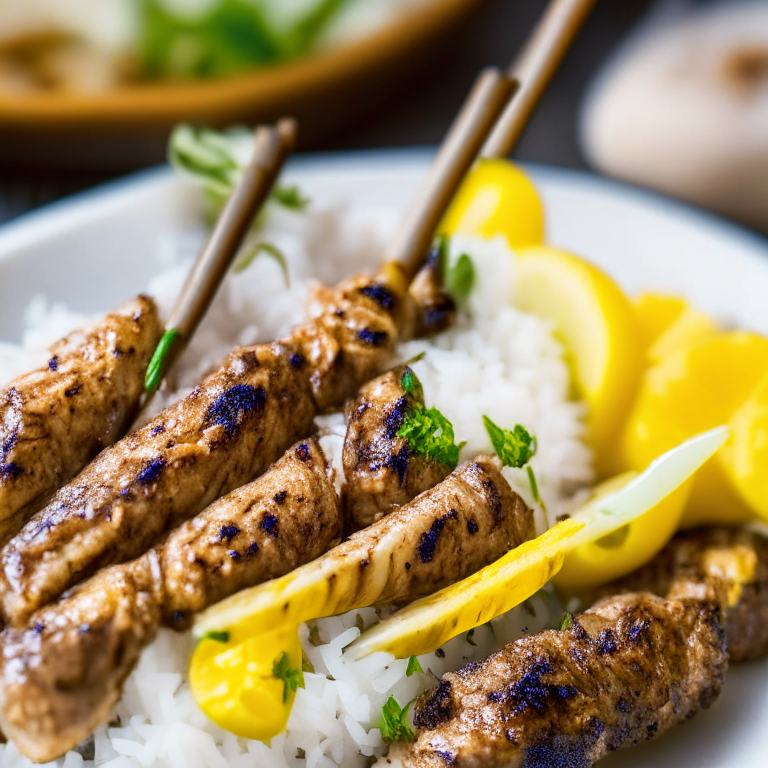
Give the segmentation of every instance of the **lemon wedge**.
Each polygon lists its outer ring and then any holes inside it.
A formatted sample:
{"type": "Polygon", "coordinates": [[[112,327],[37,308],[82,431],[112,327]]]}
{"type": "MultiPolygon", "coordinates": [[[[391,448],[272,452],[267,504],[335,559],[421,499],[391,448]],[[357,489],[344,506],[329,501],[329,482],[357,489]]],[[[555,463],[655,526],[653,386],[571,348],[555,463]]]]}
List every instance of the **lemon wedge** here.
{"type": "Polygon", "coordinates": [[[644,368],[644,350],[634,309],[631,302],[615,282],[599,269],[588,262],[562,250],[541,246],[519,250],[516,277],[516,303],[521,309],[550,320],[564,344],[572,373],[576,397],[584,400],[588,408],[587,422],[598,473],[604,476],[613,470],[616,438],[629,411],[644,368]]]}
{"type": "MultiPolygon", "coordinates": [[[[637,400],[625,427],[621,445],[626,469],[639,469],[647,465],[648,461],[686,438],[719,424],[730,423],[737,411],[745,404],[768,373],[768,340],[754,333],[736,331],[720,333],[704,341],[670,355],[646,372],[637,400]]],[[[752,511],[736,490],[725,470],[723,459],[727,452],[712,459],[698,474],[694,482],[689,503],[681,521],[683,527],[711,524],[741,523],[752,517],[752,511]]]]}
{"type": "Polygon", "coordinates": [[[191,659],[189,675],[193,696],[207,717],[226,730],[244,738],[266,741],[282,732],[286,727],[297,687],[302,676],[302,653],[297,627],[287,627],[236,643],[205,638],[198,644],[191,659]]]}
{"type": "Polygon", "coordinates": [[[502,234],[513,249],[526,245],[542,243],[544,238],[544,217],[543,206],[533,182],[518,166],[504,159],[481,159],[468,175],[454,199],[441,226],[441,231],[446,235],[465,234],[488,238],[502,234]]]}
{"type": "MultiPolygon", "coordinates": [[[[690,496],[692,481],[688,480],[637,519],[608,535],[577,547],[568,553],[560,570],[553,579],[555,586],[565,594],[574,594],[614,580],[630,573],[653,558],[669,541],[676,531],[690,496]]],[[[595,489],[590,503],[599,504],[602,498],[617,491],[637,476],[637,472],[629,472],[603,483],[595,489]]]]}
{"type": "Polygon", "coordinates": [[[753,394],[736,413],[731,421],[734,437],[724,450],[721,459],[728,477],[744,502],[758,515],[764,520],[768,522],[768,377],[766,377],[753,394]]]}
{"type": "Polygon", "coordinates": [[[588,504],[569,519],[561,522],[536,539],[522,545],[467,579],[413,603],[361,635],[352,645],[349,650],[357,659],[380,650],[402,658],[432,652],[445,642],[510,610],[535,593],[559,570],[567,554],[576,548],[603,538],[631,523],[649,510],[653,509],[691,477],[728,439],[730,432],[727,427],[720,427],[692,439],[656,459],[642,474],[629,479],[620,489],[588,504]]]}
{"type": "Polygon", "coordinates": [[[659,294],[645,293],[636,298],[634,303],[640,331],[647,353],[648,362],[654,364],[671,354],[705,340],[718,332],[719,328],[716,322],[708,315],[698,310],[681,297],[659,294]]]}

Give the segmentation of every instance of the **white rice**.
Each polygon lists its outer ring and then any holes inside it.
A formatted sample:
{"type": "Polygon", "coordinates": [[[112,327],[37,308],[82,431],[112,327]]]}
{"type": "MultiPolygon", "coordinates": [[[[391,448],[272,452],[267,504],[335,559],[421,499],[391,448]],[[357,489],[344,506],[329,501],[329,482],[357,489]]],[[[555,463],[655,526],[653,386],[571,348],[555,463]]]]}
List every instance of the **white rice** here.
{"type": "MultiPolygon", "coordinates": [[[[217,768],[276,767],[324,768],[366,766],[386,750],[378,726],[382,706],[391,694],[402,706],[435,683],[435,678],[471,659],[480,659],[507,642],[546,627],[560,612],[553,595],[547,591],[474,633],[471,644],[464,635],[453,640],[437,653],[419,657],[424,673],[405,677],[406,662],[381,653],[353,662],[343,649],[358,636],[358,613],[367,626],[377,617],[373,608],[317,622],[321,646],[311,645],[308,627],[302,627],[302,644],[316,672],[305,674],[306,687],[298,692],[286,732],[267,745],[235,737],[209,722],[194,702],[186,677],[192,637],[163,630],[128,680],[111,727],[100,727],[92,743],[51,764],[65,768],[97,765],[112,768],[217,768]]],[[[591,483],[591,455],[583,442],[582,406],[568,400],[569,379],[561,348],[545,323],[514,308],[514,256],[501,240],[489,242],[455,238],[453,249],[472,255],[479,278],[464,315],[454,328],[433,342],[417,341],[403,345],[397,354],[404,361],[424,351],[425,357],[413,366],[423,383],[428,404],[436,404],[454,424],[457,441],[467,441],[461,460],[491,449],[481,418],[484,413],[506,428],[520,422],[538,436],[538,452],[532,463],[551,519],[569,508],[575,490],[591,483]]],[[[304,304],[314,280],[333,283],[356,271],[376,268],[381,250],[383,222],[363,219],[353,210],[312,208],[303,216],[272,209],[262,237],[283,250],[289,263],[290,287],[286,287],[279,267],[268,258],[259,258],[244,273],[229,275],[194,341],[181,360],[172,385],[163,389],[153,406],[156,411],[187,393],[235,344],[271,340],[302,319],[304,304]]],[[[37,296],[28,309],[22,345],[0,344],[0,383],[46,359],[45,345],[91,319],[37,296]]],[[[168,266],[147,288],[167,314],[200,241],[191,233],[170,233],[159,247],[168,266]]],[[[338,467],[343,436],[343,419],[338,413],[320,420],[329,431],[322,444],[338,467]]],[[[0,768],[32,766],[11,743],[0,746],[0,768]]],[[[507,480],[534,506],[526,475],[523,471],[506,469],[507,480]]],[[[538,529],[548,526],[542,510],[537,508],[538,529]]]]}

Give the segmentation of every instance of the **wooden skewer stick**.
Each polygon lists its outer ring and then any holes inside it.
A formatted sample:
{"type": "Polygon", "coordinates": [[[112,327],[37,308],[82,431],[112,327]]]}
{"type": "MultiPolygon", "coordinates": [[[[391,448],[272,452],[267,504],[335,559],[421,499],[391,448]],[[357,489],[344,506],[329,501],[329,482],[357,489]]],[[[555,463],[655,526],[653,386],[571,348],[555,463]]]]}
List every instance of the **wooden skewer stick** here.
{"type": "Polygon", "coordinates": [[[151,400],[165,373],[182,352],[205,315],[221,283],[252,225],[255,217],[267,199],[288,155],[295,145],[298,129],[297,123],[292,119],[283,119],[274,127],[260,127],[256,130],[254,154],[237,186],[224,207],[209,238],[192,267],[166,325],[166,332],[153,360],[161,368],[153,370],[150,363],[143,406],[151,400]]]}
{"type": "Polygon", "coordinates": [[[540,99],[594,5],[597,0],[551,0],[542,18],[528,39],[525,46],[508,71],[509,75],[520,82],[519,90],[504,112],[482,151],[483,157],[505,157],[512,152],[540,99]]]}
{"type": "Polygon", "coordinates": [[[406,280],[410,280],[420,268],[429,249],[438,226],[465,175],[475,161],[484,142],[517,88],[517,83],[513,78],[494,68],[488,68],[481,73],[465,104],[442,144],[428,174],[419,187],[410,206],[406,210],[385,253],[385,262],[398,264],[404,273],[406,280]]]}

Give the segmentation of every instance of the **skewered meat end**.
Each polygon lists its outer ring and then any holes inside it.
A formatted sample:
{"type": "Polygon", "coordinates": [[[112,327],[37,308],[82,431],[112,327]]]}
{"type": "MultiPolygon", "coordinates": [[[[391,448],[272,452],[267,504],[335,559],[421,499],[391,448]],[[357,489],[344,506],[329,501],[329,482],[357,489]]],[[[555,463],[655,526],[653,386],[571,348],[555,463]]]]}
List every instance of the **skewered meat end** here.
{"type": "Polygon", "coordinates": [[[428,337],[443,331],[452,325],[456,314],[456,304],[449,294],[445,291],[442,271],[440,263],[440,250],[434,247],[425,265],[415,277],[410,287],[409,292],[416,309],[415,316],[414,333],[415,337],[428,337]]]}
{"type": "Polygon", "coordinates": [[[614,750],[657,736],[715,701],[728,666],[720,607],[710,601],[664,599],[645,593],[633,593],[607,599],[575,618],[569,630],[551,630],[510,644],[484,662],[469,664],[457,672],[444,675],[436,687],[415,704],[414,723],[421,730],[413,744],[398,746],[380,764],[416,768],[486,768],[518,766],[528,768],[587,767],[614,750]]]}
{"type": "Polygon", "coordinates": [[[20,625],[36,610],[100,568],[140,556],[173,527],[201,511],[214,500],[261,474],[292,442],[312,432],[314,411],[307,381],[297,376],[289,360],[296,350],[278,343],[267,346],[235,350],[222,369],[210,376],[186,398],[165,410],[149,423],[99,455],[75,480],[57,492],[50,504],[33,517],[0,554],[3,571],[0,580],[3,613],[8,622],[20,625]]]}
{"type": "Polygon", "coordinates": [[[407,366],[401,366],[362,386],[357,399],[347,407],[347,432],[344,445],[343,464],[347,485],[345,489],[345,504],[349,521],[353,530],[364,528],[443,480],[450,472],[449,467],[413,453],[407,441],[396,436],[409,410],[415,403],[414,398],[403,390],[401,380],[407,366]]]}
{"type": "Polygon", "coordinates": [[[176,628],[187,626],[191,614],[238,590],[281,575],[321,554],[341,535],[342,513],[322,452],[314,439],[295,444],[263,477],[219,500],[205,511],[173,532],[164,544],[132,562],[109,567],[64,596],[59,603],[40,610],[32,618],[26,630],[7,628],[3,633],[2,679],[0,683],[0,728],[27,755],[38,762],[52,760],[79,743],[108,718],[120,695],[123,682],[137,662],[142,649],[154,638],[161,623],[176,628]]]}
{"type": "Polygon", "coordinates": [[[633,591],[647,591],[663,597],[681,592],[684,588],[692,591],[705,587],[712,594],[727,592],[734,587],[733,573],[739,562],[754,565],[754,574],[741,589],[737,602],[726,612],[726,636],[730,662],[738,662],[760,658],[768,654],[768,539],[757,533],[740,528],[725,527],[699,529],[677,535],[662,552],[646,565],[624,578],[602,588],[593,598],[633,591]]]}
{"type": "Polygon", "coordinates": [[[130,425],[144,387],[145,372],[162,331],[156,307],[150,299],[140,296],[123,305],[93,328],[76,332],[58,342],[51,348],[49,361],[45,367],[17,378],[0,392],[0,545],[4,544],[39,510],[46,504],[57,489],[70,480],[99,452],[119,439],[130,425]]]}

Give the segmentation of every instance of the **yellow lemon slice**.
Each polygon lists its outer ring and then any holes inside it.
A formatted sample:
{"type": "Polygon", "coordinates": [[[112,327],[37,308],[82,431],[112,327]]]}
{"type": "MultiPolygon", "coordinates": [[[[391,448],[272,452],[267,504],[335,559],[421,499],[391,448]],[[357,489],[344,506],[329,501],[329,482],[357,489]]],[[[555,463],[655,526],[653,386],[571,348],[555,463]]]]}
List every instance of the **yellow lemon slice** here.
{"type": "Polygon", "coordinates": [[[688,303],[684,298],[674,295],[645,292],[640,294],[634,299],[633,303],[638,320],[644,347],[649,350],[653,345],[673,324],[688,307],[688,303]]]}
{"type": "MultiPolygon", "coordinates": [[[[719,424],[729,423],[736,412],[750,397],[768,373],[768,339],[748,332],[729,332],[719,334],[698,344],[668,356],[646,372],[636,403],[627,422],[622,441],[622,451],[627,468],[638,469],[646,465],[651,458],[692,435],[719,424]]],[[[750,509],[735,490],[726,474],[721,457],[717,455],[696,476],[688,506],[680,524],[685,527],[707,524],[743,522],[751,517],[750,509]]]]}
{"type": "Polygon", "coordinates": [[[364,633],[349,647],[356,659],[378,651],[389,652],[400,658],[432,652],[445,642],[514,608],[537,591],[558,571],[569,552],[610,535],[653,509],[689,479],[728,440],[729,428],[721,427],[690,440],[658,458],[640,475],[629,479],[616,491],[588,504],[569,519],[561,522],[541,536],[518,547],[467,579],[413,603],[364,633]]]}
{"type": "Polygon", "coordinates": [[[768,378],[766,378],[753,394],[736,413],[731,422],[734,437],[724,450],[721,460],[729,478],[745,503],[764,520],[768,521],[768,378]]]}
{"type": "MultiPolygon", "coordinates": [[[[614,580],[630,573],[653,558],[669,541],[676,531],[691,492],[692,480],[682,484],[639,518],[608,535],[575,548],[566,555],[562,567],[553,580],[556,587],[567,594],[574,594],[614,580]]],[[[602,498],[624,486],[638,475],[634,471],[605,482],[595,489],[591,503],[599,503],[602,498]]]]}
{"type": "Polygon", "coordinates": [[[297,628],[287,627],[236,643],[206,638],[202,639],[194,651],[190,666],[190,685],[194,698],[205,714],[214,722],[226,730],[244,738],[266,741],[284,731],[289,717],[297,686],[302,678],[302,653],[297,628]]]}
{"type": "Polygon", "coordinates": [[[614,281],[594,265],[567,252],[542,245],[519,250],[516,280],[516,303],[522,309],[550,320],[564,344],[571,367],[576,396],[585,401],[588,408],[587,420],[591,445],[595,451],[597,472],[604,476],[613,470],[616,437],[630,409],[644,367],[644,351],[636,315],[631,302],[614,281]]]}
{"type": "Polygon", "coordinates": [[[441,231],[447,235],[466,234],[489,238],[502,234],[513,249],[526,245],[542,243],[544,238],[544,217],[543,206],[533,182],[518,166],[504,159],[480,159],[460,188],[441,226],[441,231]]]}
{"type": "Polygon", "coordinates": [[[719,330],[717,323],[706,314],[698,310],[681,297],[661,294],[645,293],[637,297],[634,302],[640,333],[647,352],[647,360],[653,364],[673,353],[711,337],[719,330]]]}

